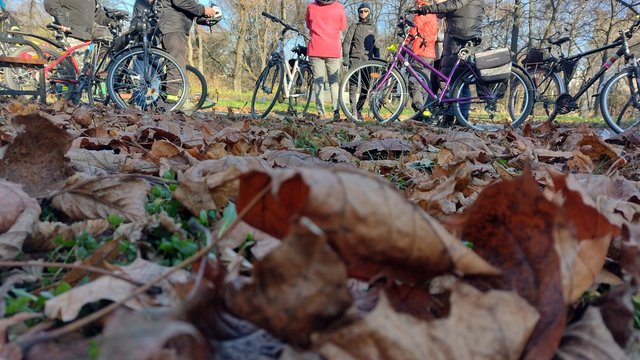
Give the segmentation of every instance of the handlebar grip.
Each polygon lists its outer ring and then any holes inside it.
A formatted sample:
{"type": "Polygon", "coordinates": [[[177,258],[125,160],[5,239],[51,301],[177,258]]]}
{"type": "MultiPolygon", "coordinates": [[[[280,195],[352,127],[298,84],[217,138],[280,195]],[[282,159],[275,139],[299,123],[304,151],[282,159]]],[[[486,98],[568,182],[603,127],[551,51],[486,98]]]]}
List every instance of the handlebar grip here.
{"type": "Polygon", "coordinates": [[[276,22],[280,22],[279,19],[278,19],[274,16],[264,11],[261,14],[269,19],[276,22]]]}

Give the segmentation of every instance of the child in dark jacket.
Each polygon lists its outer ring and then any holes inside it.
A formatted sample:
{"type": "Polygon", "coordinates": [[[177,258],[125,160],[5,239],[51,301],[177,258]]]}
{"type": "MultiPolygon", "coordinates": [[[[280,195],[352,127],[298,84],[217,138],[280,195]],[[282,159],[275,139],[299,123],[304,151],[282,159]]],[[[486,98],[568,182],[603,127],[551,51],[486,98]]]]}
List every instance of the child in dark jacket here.
{"type": "MultiPolygon", "coordinates": [[[[359,63],[380,57],[380,51],[376,44],[375,31],[375,26],[371,19],[371,6],[367,3],[361,3],[358,8],[359,21],[351,25],[348,29],[342,43],[343,61],[343,65],[347,67],[352,67],[359,63]]],[[[355,84],[349,85],[350,102],[353,114],[357,114],[358,119],[363,120],[361,111],[366,101],[366,97],[369,90],[370,84],[369,74],[362,74],[361,79],[360,88],[355,84]]]]}

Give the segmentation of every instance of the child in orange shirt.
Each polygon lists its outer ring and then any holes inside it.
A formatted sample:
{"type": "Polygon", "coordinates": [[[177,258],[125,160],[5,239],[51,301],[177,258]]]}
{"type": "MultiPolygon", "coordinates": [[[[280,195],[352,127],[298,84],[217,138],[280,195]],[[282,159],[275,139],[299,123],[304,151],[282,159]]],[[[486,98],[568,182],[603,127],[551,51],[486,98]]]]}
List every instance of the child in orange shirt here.
{"type": "MultiPolygon", "coordinates": [[[[410,38],[410,49],[422,60],[432,65],[436,55],[435,50],[435,46],[438,30],[438,17],[434,14],[428,14],[424,15],[416,15],[413,20],[416,27],[409,30],[410,38]]],[[[409,89],[412,101],[412,108],[416,111],[422,108],[425,102],[425,92],[415,77],[411,77],[409,84],[409,89]]],[[[412,61],[412,65],[414,69],[421,70],[426,76],[425,82],[430,83],[430,70],[425,67],[417,61],[412,61]]],[[[430,0],[415,0],[415,5],[417,8],[422,6],[431,4],[430,0]]],[[[420,114],[418,120],[424,120],[420,114]]]]}

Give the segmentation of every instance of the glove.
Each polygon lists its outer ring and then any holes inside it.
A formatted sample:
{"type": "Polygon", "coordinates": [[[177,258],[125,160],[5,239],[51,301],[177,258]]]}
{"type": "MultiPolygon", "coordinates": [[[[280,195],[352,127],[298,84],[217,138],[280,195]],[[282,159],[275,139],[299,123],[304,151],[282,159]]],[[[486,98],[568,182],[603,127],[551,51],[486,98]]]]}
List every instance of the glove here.
{"type": "Polygon", "coordinates": [[[414,9],[410,12],[412,12],[419,15],[425,15],[430,13],[428,7],[429,6],[423,6],[416,9],[414,9]]]}

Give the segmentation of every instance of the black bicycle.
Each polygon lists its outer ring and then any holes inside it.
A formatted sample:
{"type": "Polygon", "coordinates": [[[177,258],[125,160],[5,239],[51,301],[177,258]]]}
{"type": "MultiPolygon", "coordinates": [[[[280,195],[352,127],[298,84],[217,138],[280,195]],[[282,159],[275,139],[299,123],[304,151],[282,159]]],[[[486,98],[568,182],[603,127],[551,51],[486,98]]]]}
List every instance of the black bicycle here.
{"type": "Polygon", "coordinates": [[[619,133],[630,127],[637,125],[640,120],[638,109],[638,100],[637,96],[639,85],[638,79],[640,72],[635,56],[629,51],[628,41],[640,26],[640,14],[633,8],[640,3],[631,4],[618,0],[623,5],[630,9],[636,15],[636,19],[628,29],[620,31],[620,36],[609,44],[570,56],[565,56],[562,52],[562,45],[570,40],[569,36],[556,39],[545,39],[550,47],[530,49],[522,62],[533,81],[535,93],[535,100],[533,114],[534,118],[544,118],[551,123],[558,115],[565,114],[578,109],[578,100],[587,90],[593,86],[618,59],[623,58],[627,67],[612,77],[600,88],[600,107],[605,121],[614,131],[619,133]],[[569,85],[579,60],[587,56],[614,48],[619,48],[602,66],[599,71],[586,81],[574,95],[569,94],[569,85]],[[551,55],[551,46],[557,47],[560,51],[560,56],[556,57],[551,55]]]}

